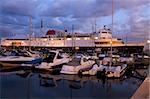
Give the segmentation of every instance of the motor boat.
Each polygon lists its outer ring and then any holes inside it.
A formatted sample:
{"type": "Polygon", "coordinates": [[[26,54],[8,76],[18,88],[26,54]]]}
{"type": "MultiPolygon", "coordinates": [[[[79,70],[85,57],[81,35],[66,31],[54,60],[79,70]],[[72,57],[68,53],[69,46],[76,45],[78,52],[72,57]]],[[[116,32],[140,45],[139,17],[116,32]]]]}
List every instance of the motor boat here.
{"type": "Polygon", "coordinates": [[[129,65],[132,65],[134,61],[134,58],[130,56],[122,56],[121,58],[120,56],[120,61],[121,63],[125,63],[129,65]]]}
{"type": "Polygon", "coordinates": [[[145,66],[149,66],[150,57],[147,55],[143,53],[135,53],[130,55],[132,56],[134,61],[133,60],[134,64],[135,65],[139,67],[143,67],[143,64],[145,66]]]}
{"type": "Polygon", "coordinates": [[[100,63],[98,67],[100,68],[96,69],[100,72],[104,72],[106,76],[106,77],[110,78],[114,78],[112,77],[117,78],[118,78],[124,75],[125,72],[127,68],[127,64],[113,65],[115,64],[108,65],[110,64],[105,65],[101,63],[103,62],[101,60],[100,63]]]}
{"type": "Polygon", "coordinates": [[[40,65],[35,67],[35,68],[42,69],[52,69],[62,67],[62,65],[69,62],[70,60],[71,62],[71,58],[65,54],[62,54],[58,51],[51,51],[48,53],[48,57],[46,57],[40,65]]]}
{"type": "Polygon", "coordinates": [[[117,63],[121,62],[120,61],[120,56],[118,55],[112,55],[112,57],[104,57],[102,60],[103,64],[105,64],[105,65],[109,63],[111,62],[109,61],[111,61],[116,64],[117,63]]]}
{"type": "Polygon", "coordinates": [[[40,58],[32,57],[30,54],[23,51],[24,52],[20,51],[9,51],[11,52],[7,52],[7,55],[1,56],[0,59],[0,64],[3,66],[31,66],[36,65],[40,63],[41,63],[42,59],[40,58]]]}
{"type": "Polygon", "coordinates": [[[98,70],[100,70],[99,66],[96,64],[94,65],[93,66],[91,69],[87,70],[80,70],[80,73],[83,75],[96,75],[98,70]]]}
{"type": "Polygon", "coordinates": [[[90,58],[82,55],[82,57],[77,59],[77,58],[74,59],[66,65],[63,65],[62,69],[61,69],[60,73],[67,74],[78,74],[80,70],[84,69],[88,69],[92,68],[92,67],[95,63],[95,61],[88,59],[90,58]]]}
{"type": "Polygon", "coordinates": [[[96,53],[92,54],[86,54],[88,53],[81,54],[83,53],[79,53],[77,54],[73,57],[78,58],[82,58],[80,57],[85,56],[90,59],[95,60],[99,58],[97,56],[96,53]]]}
{"type": "Polygon", "coordinates": [[[113,65],[110,66],[109,64],[104,64],[106,65],[102,64],[102,61],[100,61],[100,64],[96,64],[89,70],[82,70],[81,73],[83,75],[92,75],[101,74],[109,78],[113,78],[111,77],[117,78],[121,77],[125,72],[127,68],[127,64],[113,65]]]}

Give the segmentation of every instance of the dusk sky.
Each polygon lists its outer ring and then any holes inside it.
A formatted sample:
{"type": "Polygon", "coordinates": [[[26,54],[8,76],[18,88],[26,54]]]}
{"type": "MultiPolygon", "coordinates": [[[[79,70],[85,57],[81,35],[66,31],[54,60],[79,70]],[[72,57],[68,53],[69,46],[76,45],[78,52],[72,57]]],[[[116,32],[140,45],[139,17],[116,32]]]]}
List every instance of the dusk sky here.
{"type": "MultiPolygon", "coordinates": [[[[91,33],[92,31],[92,26],[95,22],[96,19],[97,29],[97,30],[103,28],[104,25],[108,26],[110,29],[112,25],[112,0],[0,0],[0,36],[1,38],[24,37],[28,37],[26,36],[30,33],[29,30],[29,19],[30,15],[32,17],[33,29],[34,33],[36,36],[40,36],[45,35],[40,32],[40,23],[41,17],[43,20],[44,28],[44,32],[45,32],[50,29],[62,30],[66,29],[71,32],[71,26],[74,25],[75,30],[73,31],[84,33],[91,33]]],[[[122,39],[127,40],[127,42],[138,43],[144,42],[146,38],[150,37],[150,0],[114,0],[114,22],[113,37],[121,38],[122,39]]]]}

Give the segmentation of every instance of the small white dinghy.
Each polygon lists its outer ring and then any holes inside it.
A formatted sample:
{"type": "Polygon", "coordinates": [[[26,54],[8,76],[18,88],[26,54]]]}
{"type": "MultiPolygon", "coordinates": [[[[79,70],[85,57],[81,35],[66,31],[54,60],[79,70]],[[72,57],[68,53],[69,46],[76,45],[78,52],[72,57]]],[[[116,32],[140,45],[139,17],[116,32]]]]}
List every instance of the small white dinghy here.
{"type": "Polygon", "coordinates": [[[79,59],[75,59],[71,61],[73,62],[69,62],[67,65],[63,65],[62,69],[61,69],[60,73],[67,74],[78,74],[79,70],[83,69],[92,68],[93,64],[95,64],[95,61],[91,60],[89,60],[89,58],[85,56],[83,56],[79,59]]]}
{"type": "Polygon", "coordinates": [[[70,60],[71,62],[71,58],[66,56],[67,55],[63,55],[61,56],[59,52],[60,51],[50,51],[49,54],[50,55],[46,58],[44,60],[40,65],[35,67],[35,68],[42,69],[49,69],[57,67],[61,67],[60,66],[62,67],[62,65],[69,62],[70,60]]]}

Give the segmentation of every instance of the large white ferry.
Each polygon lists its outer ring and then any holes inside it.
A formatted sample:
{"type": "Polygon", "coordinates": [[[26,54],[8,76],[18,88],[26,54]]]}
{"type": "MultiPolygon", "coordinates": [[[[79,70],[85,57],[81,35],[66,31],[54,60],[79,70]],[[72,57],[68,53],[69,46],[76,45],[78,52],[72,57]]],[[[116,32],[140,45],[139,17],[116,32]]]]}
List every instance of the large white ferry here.
{"type": "Polygon", "coordinates": [[[47,32],[45,37],[38,38],[22,39],[5,39],[1,41],[1,45],[4,46],[18,46],[25,47],[29,46],[34,47],[74,47],[78,48],[83,47],[100,47],[119,46],[123,46],[124,44],[124,42],[120,39],[116,38],[112,38],[112,33],[110,29],[106,29],[105,25],[104,28],[99,30],[99,32],[97,33],[84,33],[86,34],[78,33],[67,33],[66,31],[62,31],[50,30],[47,32]]]}

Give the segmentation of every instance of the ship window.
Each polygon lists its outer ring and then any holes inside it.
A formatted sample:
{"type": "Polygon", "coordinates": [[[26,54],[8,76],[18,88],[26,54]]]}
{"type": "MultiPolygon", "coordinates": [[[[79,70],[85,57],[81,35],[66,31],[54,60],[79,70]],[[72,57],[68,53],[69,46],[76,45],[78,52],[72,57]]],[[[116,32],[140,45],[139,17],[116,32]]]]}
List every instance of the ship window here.
{"type": "Polygon", "coordinates": [[[70,38],[73,36],[68,35],[65,37],[70,38]]]}
{"type": "Polygon", "coordinates": [[[119,38],[117,38],[117,40],[122,40],[119,38]]]}
{"type": "Polygon", "coordinates": [[[95,44],[109,44],[109,42],[95,42],[95,44]]]}
{"type": "Polygon", "coordinates": [[[105,39],[107,37],[102,37],[99,39],[105,39]]]}
{"type": "Polygon", "coordinates": [[[101,32],[106,34],[108,32],[101,32]]]}

